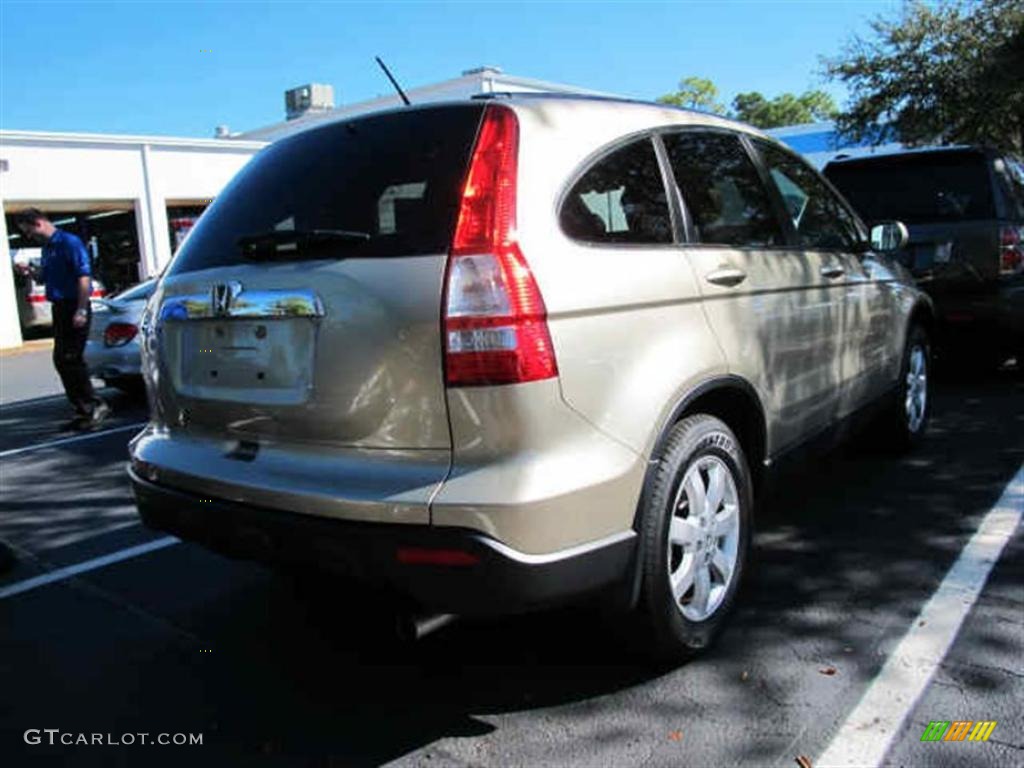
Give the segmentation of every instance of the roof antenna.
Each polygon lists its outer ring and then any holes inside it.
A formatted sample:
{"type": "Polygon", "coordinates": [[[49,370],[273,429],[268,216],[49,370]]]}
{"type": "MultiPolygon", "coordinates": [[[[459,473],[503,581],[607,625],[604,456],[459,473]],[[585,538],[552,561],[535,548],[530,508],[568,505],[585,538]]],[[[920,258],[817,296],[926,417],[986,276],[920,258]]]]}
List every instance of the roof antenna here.
{"type": "Polygon", "coordinates": [[[378,55],[374,58],[396,90],[406,106],[410,106],[410,101],[388,68],[378,55]]]}

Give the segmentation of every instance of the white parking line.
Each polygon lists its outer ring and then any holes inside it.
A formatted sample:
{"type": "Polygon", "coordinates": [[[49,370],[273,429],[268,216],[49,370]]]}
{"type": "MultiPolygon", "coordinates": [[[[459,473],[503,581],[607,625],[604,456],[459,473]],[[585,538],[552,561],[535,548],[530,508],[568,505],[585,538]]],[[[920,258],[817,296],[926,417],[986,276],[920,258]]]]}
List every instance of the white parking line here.
{"type": "MultiPolygon", "coordinates": [[[[52,402],[61,401],[66,403],[67,395],[62,392],[50,395],[46,395],[33,398],[13,400],[4,402],[0,402],[0,416],[8,411],[43,405],[52,402]]],[[[104,394],[114,392],[112,387],[108,387],[101,381],[96,379],[92,379],[94,391],[98,394],[104,394]]]]}
{"type": "Polygon", "coordinates": [[[860,701],[844,722],[823,754],[814,762],[814,766],[877,766],[881,764],[895,737],[918,702],[955,639],[962,624],[981,592],[1005,545],[1013,535],[1024,513],[1024,465],[1006,488],[996,505],[987,513],[936,591],[922,609],[860,701]]]}
{"type": "Polygon", "coordinates": [[[43,586],[70,578],[76,575],[103,567],[107,565],[129,559],[179,543],[179,539],[168,536],[139,545],[121,550],[74,565],[69,566],[52,571],[0,588],[0,600],[9,597],[43,586]]]}
{"type": "Polygon", "coordinates": [[[0,458],[4,458],[39,449],[47,448],[125,431],[132,430],[137,430],[143,428],[148,422],[140,422],[101,431],[87,433],[83,434],[9,450],[0,452],[0,458]]]}
{"type": "Polygon", "coordinates": [[[53,401],[62,400],[66,400],[66,395],[62,394],[53,394],[55,395],[43,396],[29,399],[12,401],[4,403],[0,403],[0,416],[9,411],[29,407],[42,405],[53,401]]]}

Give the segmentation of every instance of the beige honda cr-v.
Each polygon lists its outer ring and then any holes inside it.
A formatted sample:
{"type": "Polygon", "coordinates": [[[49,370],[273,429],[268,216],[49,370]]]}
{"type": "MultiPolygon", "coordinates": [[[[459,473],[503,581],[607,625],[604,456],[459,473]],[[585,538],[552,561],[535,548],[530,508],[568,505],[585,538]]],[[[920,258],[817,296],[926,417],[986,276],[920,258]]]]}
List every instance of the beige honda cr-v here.
{"type": "Polygon", "coordinates": [[[143,319],[145,365],[152,422],[131,444],[131,474],[141,516],[148,525],[236,556],[328,566],[436,612],[471,614],[520,612],[598,593],[627,607],[658,652],[676,656],[708,645],[732,607],[744,568],[761,481],[777,458],[874,405],[895,440],[909,444],[922,434],[928,418],[930,305],[882,250],[900,246],[906,230],[893,221],[869,231],[828,183],[799,157],[753,129],[717,117],[656,105],[593,98],[494,95],[485,99],[407,108],[323,124],[277,142],[254,158],[206,212],[165,273],[143,319]]]}

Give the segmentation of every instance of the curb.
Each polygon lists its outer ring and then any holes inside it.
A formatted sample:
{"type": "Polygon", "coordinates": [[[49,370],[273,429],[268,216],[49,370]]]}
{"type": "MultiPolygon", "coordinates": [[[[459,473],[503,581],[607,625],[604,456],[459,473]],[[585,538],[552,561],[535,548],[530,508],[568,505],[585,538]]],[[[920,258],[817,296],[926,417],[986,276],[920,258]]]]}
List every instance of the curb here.
{"type": "Polygon", "coordinates": [[[20,346],[7,348],[0,350],[0,357],[6,357],[52,349],[54,342],[52,338],[48,339],[33,340],[24,342],[20,346]]]}

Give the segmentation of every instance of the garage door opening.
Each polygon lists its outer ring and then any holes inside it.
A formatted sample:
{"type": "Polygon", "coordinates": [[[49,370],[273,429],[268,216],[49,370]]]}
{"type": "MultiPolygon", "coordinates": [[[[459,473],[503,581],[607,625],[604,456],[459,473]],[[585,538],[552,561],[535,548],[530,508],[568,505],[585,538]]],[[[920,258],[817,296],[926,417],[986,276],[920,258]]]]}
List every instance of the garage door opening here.
{"type": "Polygon", "coordinates": [[[167,213],[171,253],[175,254],[200,217],[212,200],[168,200],[167,213]]]}
{"type": "Polygon", "coordinates": [[[45,299],[45,291],[40,279],[39,268],[42,252],[41,244],[27,241],[21,234],[15,220],[16,213],[27,208],[37,208],[47,215],[55,226],[79,237],[89,251],[94,281],[94,295],[113,294],[133,285],[140,280],[140,256],[134,203],[130,201],[21,202],[4,206],[19,318],[23,334],[29,338],[46,334],[52,323],[49,304],[45,299]]]}

